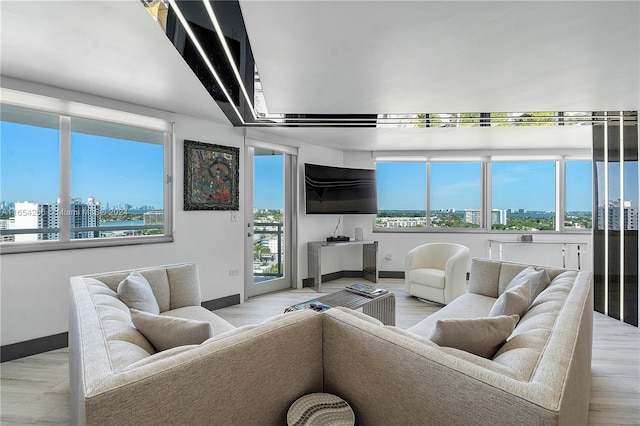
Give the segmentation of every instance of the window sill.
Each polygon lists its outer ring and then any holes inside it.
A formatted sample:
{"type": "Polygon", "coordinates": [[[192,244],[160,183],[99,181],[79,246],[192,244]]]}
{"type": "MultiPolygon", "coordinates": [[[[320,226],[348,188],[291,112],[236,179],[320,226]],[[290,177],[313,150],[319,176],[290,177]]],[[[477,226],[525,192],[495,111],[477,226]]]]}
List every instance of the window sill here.
{"type": "Polygon", "coordinates": [[[44,241],[32,243],[3,243],[0,246],[0,255],[18,254],[25,253],[80,249],[109,247],[163,243],[169,243],[173,242],[173,236],[148,236],[101,239],[88,239],[64,242],[56,241],[44,241]]]}

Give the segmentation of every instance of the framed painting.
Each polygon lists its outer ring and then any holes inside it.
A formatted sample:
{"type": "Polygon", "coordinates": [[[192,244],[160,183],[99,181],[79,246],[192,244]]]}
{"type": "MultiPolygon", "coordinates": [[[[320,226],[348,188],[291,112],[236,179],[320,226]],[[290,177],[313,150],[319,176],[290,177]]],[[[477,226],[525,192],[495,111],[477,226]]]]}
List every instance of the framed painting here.
{"type": "Polygon", "coordinates": [[[239,210],[239,148],[204,143],[195,141],[184,140],[184,210],[239,210]]]}

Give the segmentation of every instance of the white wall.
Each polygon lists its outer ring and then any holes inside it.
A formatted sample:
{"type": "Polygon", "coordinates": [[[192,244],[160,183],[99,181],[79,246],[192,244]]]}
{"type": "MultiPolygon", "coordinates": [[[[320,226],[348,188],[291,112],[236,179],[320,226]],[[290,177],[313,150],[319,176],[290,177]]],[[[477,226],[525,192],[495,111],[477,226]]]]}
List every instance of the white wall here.
{"type": "MultiPolygon", "coordinates": [[[[333,233],[338,221],[338,215],[306,215],[305,210],[304,179],[304,164],[309,163],[333,166],[343,166],[343,151],[311,145],[302,145],[298,152],[298,191],[299,207],[298,230],[298,275],[297,286],[301,288],[303,279],[308,277],[308,267],[307,242],[324,240],[333,233]]],[[[322,274],[340,271],[344,269],[340,253],[323,252],[322,274]]]]}
{"type": "MultiPolygon", "coordinates": [[[[244,178],[240,173],[240,208],[237,222],[232,222],[230,211],[183,211],[183,140],[186,139],[240,148],[241,172],[243,168],[243,138],[240,131],[227,124],[219,124],[183,116],[175,116],[176,150],[174,159],[176,166],[174,174],[175,208],[174,222],[175,228],[174,242],[142,245],[84,249],[18,254],[7,254],[0,256],[0,345],[6,345],[68,331],[68,310],[69,276],[189,261],[198,263],[199,267],[203,301],[236,294],[244,295],[243,201],[244,178]],[[231,269],[237,269],[240,274],[233,276],[228,275],[231,269]]],[[[83,99],[70,99],[105,106],[116,107],[133,112],[141,112],[139,107],[120,104],[116,105],[109,101],[83,96],[83,99]]],[[[56,95],[63,99],[72,98],[74,94],[50,90],[47,95],[56,95]]],[[[167,118],[165,113],[158,112],[158,116],[167,118]]],[[[154,111],[143,111],[150,114],[154,111]]]]}

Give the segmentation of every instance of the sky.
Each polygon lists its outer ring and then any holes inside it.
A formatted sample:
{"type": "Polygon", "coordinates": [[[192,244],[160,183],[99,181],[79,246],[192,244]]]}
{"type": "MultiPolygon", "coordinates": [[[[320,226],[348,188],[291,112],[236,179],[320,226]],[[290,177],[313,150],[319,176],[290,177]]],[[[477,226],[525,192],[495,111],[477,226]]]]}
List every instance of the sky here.
{"type": "MultiPolygon", "coordinates": [[[[529,211],[546,211],[555,209],[555,162],[526,162],[492,162],[492,208],[503,209],[525,209],[529,211]]],[[[389,163],[381,162],[377,164],[379,209],[384,210],[426,210],[426,163],[389,163]]],[[[480,165],[476,163],[431,163],[431,210],[480,208],[480,165]]],[[[584,162],[569,162],[567,169],[567,210],[592,211],[591,190],[591,162],[584,162]]]]}
{"type": "MultiPolygon", "coordinates": [[[[163,207],[163,177],[164,173],[163,146],[149,143],[139,143],[104,137],[73,133],[71,140],[71,196],[87,201],[88,197],[94,197],[105,209],[108,202],[111,208],[118,203],[122,205],[163,207]]],[[[59,138],[57,130],[0,122],[0,173],[0,201],[10,202],[25,201],[44,203],[56,203],[59,196],[59,138]]]]}
{"type": "MultiPolygon", "coordinates": [[[[157,144],[137,143],[110,138],[74,133],[71,144],[71,196],[85,200],[92,196],[106,208],[107,202],[112,208],[118,204],[161,208],[163,204],[163,147],[157,144]]],[[[1,170],[0,201],[12,202],[26,201],[55,203],[58,197],[59,179],[59,163],[58,130],[47,129],[1,122],[0,164],[1,170]]],[[[492,208],[537,211],[553,210],[555,206],[555,161],[522,162],[493,162],[492,167],[492,208]]],[[[380,162],[377,166],[379,209],[384,210],[426,210],[426,163],[392,163],[380,162]]],[[[480,208],[480,163],[435,163],[431,164],[431,210],[480,208]]],[[[261,209],[283,209],[283,154],[254,157],[255,207],[261,209]]],[[[592,210],[591,191],[591,162],[567,162],[567,210],[588,211],[592,210]]],[[[626,196],[637,206],[637,179],[627,178],[625,191],[636,197],[626,196]]],[[[618,168],[611,168],[610,187],[615,188],[619,178],[618,168]]],[[[625,168],[629,176],[637,172],[637,162],[625,168]]]]}
{"type": "Polygon", "coordinates": [[[284,208],[283,188],[284,182],[284,157],[281,153],[281,155],[254,156],[254,208],[263,209],[279,210],[284,208]]]}

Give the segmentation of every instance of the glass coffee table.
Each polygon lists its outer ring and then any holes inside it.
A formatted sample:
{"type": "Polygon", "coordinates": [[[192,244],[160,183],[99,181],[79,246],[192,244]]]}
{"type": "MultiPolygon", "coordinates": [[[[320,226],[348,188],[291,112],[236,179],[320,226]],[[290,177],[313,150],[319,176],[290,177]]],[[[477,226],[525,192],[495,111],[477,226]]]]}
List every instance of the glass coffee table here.
{"type": "Polygon", "coordinates": [[[331,307],[345,307],[351,309],[357,309],[362,308],[363,312],[368,315],[379,320],[386,325],[395,325],[395,297],[393,293],[389,291],[375,297],[368,297],[345,290],[327,294],[323,296],[309,300],[309,301],[293,305],[285,309],[285,312],[289,312],[302,309],[308,308],[316,303],[331,307]]]}

